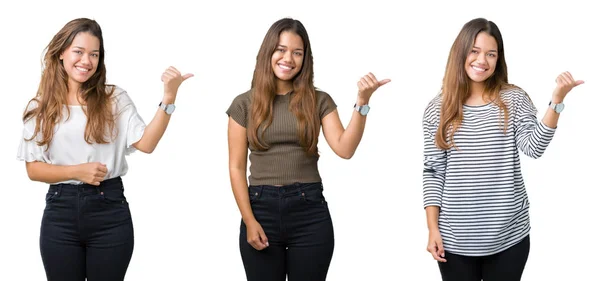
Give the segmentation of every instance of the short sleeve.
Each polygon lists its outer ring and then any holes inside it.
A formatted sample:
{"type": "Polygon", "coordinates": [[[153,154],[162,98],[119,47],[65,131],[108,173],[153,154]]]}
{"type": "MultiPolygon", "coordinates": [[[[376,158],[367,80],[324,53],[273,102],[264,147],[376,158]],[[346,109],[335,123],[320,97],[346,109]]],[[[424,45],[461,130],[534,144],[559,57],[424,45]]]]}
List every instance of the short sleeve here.
{"type": "Polygon", "coordinates": [[[322,119],[328,114],[337,108],[337,106],[329,94],[326,93],[321,91],[317,91],[317,102],[320,119],[322,119]]]}
{"type": "Polygon", "coordinates": [[[123,130],[118,133],[125,133],[125,141],[126,149],[125,154],[128,155],[136,150],[133,144],[139,141],[142,137],[145,131],[146,125],[142,118],[138,113],[134,103],[125,90],[116,87],[114,94],[117,102],[118,121],[120,128],[118,129],[123,130]]]}
{"type": "Polygon", "coordinates": [[[229,116],[240,125],[247,128],[248,120],[248,114],[250,110],[250,92],[246,92],[246,93],[238,95],[233,101],[230,106],[226,112],[228,116],[229,116]]]}
{"type": "MultiPolygon", "coordinates": [[[[44,162],[49,163],[50,161],[48,153],[46,150],[46,146],[39,146],[37,142],[40,140],[40,134],[33,138],[33,132],[35,132],[35,128],[36,124],[35,118],[31,118],[25,122],[17,154],[17,159],[21,161],[30,162],[44,162]]],[[[32,101],[29,105],[27,109],[28,111],[34,109],[37,105],[36,101],[32,101]]]]}

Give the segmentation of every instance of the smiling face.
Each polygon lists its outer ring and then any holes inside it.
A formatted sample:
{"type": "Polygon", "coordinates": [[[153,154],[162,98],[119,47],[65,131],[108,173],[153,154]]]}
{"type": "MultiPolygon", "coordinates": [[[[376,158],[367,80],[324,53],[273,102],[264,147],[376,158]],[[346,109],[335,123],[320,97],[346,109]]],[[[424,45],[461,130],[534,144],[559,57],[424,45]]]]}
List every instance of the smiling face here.
{"type": "Polygon", "coordinates": [[[97,69],[100,56],[100,40],[89,32],[81,32],[75,36],[71,45],[64,50],[60,57],[64,68],[68,76],[68,84],[70,89],[77,89],[85,82],[93,76],[97,69]]]}
{"type": "Polygon", "coordinates": [[[304,46],[302,38],[294,32],[288,31],[283,31],[280,35],[278,44],[271,58],[271,66],[274,74],[277,79],[278,93],[290,90],[293,80],[302,68],[304,56],[304,46]]]}
{"type": "Polygon", "coordinates": [[[470,84],[484,84],[487,79],[493,75],[496,68],[496,64],[498,60],[498,46],[494,37],[485,32],[480,32],[476,37],[475,41],[472,48],[467,56],[465,63],[465,70],[472,83],[470,84]]]}

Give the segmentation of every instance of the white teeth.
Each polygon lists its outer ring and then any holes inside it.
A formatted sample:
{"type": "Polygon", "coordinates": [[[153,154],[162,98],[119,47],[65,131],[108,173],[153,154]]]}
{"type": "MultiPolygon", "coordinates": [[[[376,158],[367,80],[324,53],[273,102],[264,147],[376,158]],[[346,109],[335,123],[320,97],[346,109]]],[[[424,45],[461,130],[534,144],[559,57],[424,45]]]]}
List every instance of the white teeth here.
{"type": "Polygon", "coordinates": [[[76,69],[82,72],[88,72],[89,70],[85,68],[77,67],[76,68],[76,69]]]}
{"type": "Polygon", "coordinates": [[[483,68],[478,67],[474,66],[471,67],[477,71],[481,71],[482,72],[486,70],[483,68]]]}
{"type": "Polygon", "coordinates": [[[293,68],[288,66],[282,65],[280,64],[279,67],[287,70],[291,70],[293,68]]]}

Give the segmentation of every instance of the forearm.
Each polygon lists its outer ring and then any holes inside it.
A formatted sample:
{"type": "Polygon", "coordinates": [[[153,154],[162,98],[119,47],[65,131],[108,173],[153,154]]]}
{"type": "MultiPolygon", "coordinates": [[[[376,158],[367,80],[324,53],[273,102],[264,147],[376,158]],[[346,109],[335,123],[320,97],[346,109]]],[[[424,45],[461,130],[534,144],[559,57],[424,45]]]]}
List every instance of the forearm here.
{"type": "Polygon", "coordinates": [[[362,138],[364,131],[366,123],[366,116],[362,116],[359,112],[354,111],[351,119],[348,125],[344,131],[340,136],[338,143],[339,151],[340,156],[347,159],[353,156],[362,138]]]}
{"type": "Polygon", "coordinates": [[[250,222],[255,220],[251,207],[248,192],[248,188],[246,178],[246,174],[245,169],[230,168],[230,179],[234,196],[242,217],[242,220],[246,223],[250,222]]]}
{"type": "Polygon", "coordinates": [[[75,179],[75,173],[76,165],[63,166],[50,164],[42,162],[26,162],[26,167],[27,173],[30,179],[34,181],[38,181],[48,183],[54,183],[66,181],[75,179]]]}
{"type": "Polygon", "coordinates": [[[436,206],[428,206],[424,209],[426,210],[427,224],[429,231],[439,231],[438,221],[439,217],[440,207],[436,206]]]}
{"type": "MultiPolygon", "coordinates": [[[[134,144],[134,147],[139,150],[146,153],[152,153],[157,146],[160,140],[164,134],[169,123],[171,115],[167,114],[163,109],[158,108],[153,119],[151,121],[146,127],[143,134],[142,138],[134,144]]],[[[173,98],[168,98],[164,97],[162,102],[165,104],[170,104],[174,103],[175,99],[173,98]]]]}
{"type": "MultiPolygon", "coordinates": [[[[353,110],[352,116],[350,121],[346,129],[342,133],[339,138],[338,142],[339,152],[338,154],[343,158],[347,159],[351,158],[354,154],[362,138],[365,129],[367,116],[364,116],[355,110],[353,110]]],[[[363,105],[368,104],[368,100],[358,98],[356,105],[363,105]]]]}
{"type": "MultiPolygon", "coordinates": [[[[549,107],[546,112],[542,120],[543,124],[551,128],[556,128],[560,114],[556,112],[556,111],[549,107]]],[[[557,104],[562,103],[564,99],[557,98],[553,98],[551,103],[557,104]]]]}

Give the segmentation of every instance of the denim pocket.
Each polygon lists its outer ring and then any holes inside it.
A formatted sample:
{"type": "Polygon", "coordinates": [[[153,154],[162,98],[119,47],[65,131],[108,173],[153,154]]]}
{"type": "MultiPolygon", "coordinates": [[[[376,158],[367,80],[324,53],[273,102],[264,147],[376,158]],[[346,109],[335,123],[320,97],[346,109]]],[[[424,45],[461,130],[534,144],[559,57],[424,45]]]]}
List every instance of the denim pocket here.
{"type": "Polygon", "coordinates": [[[319,188],[312,188],[304,189],[300,191],[300,196],[305,203],[309,204],[315,204],[326,205],[327,203],[323,194],[323,189],[321,185],[319,188]]]}
{"type": "Polygon", "coordinates": [[[46,195],[45,198],[46,203],[51,203],[57,196],[58,198],[58,191],[54,189],[50,189],[46,195]]]}
{"type": "Polygon", "coordinates": [[[128,205],[127,199],[124,195],[123,190],[104,190],[100,193],[102,198],[106,203],[113,204],[128,205]]]}
{"type": "Polygon", "coordinates": [[[249,186],[248,190],[250,203],[253,203],[258,200],[261,196],[261,188],[258,186],[249,186]]]}

